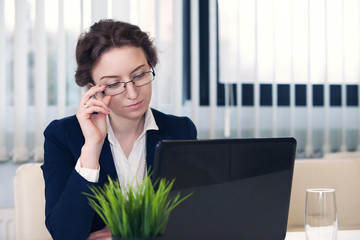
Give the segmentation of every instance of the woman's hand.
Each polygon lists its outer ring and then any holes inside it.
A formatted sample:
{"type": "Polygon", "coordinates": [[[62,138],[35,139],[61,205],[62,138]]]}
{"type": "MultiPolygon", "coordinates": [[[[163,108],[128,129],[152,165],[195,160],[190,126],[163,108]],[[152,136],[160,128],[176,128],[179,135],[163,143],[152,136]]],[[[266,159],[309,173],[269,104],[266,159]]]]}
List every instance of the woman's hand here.
{"type": "Polygon", "coordinates": [[[110,113],[110,109],[108,107],[111,97],[109,96],[102,97],[101,94],[105,87],[106,86],[97,85],[92,87],[82,96],[78,110],[76,116],[79,122],[83,134],[85,139],[85,143],[82,149],[82,153],[80,157],[81,162],[81,166],[94,169],[98,169],[98,161],[103,143],[107,133],[107,129],[106,116],[110,113]]]}
{"type": "Polygon", "coordinates": [[[87,239],[88,240],[110,240],[112,239],[112,235],[110,229],[109,231],[108,227],[106,227],[98,231],[94,231],[96,232],[91,233],[87,239]]]}

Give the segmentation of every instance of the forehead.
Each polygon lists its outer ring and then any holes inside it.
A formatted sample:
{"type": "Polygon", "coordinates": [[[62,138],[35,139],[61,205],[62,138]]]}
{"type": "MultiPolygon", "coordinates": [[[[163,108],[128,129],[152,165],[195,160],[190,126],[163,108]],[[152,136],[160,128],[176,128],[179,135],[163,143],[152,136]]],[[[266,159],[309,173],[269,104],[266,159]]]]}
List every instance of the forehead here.
{"type": "Polygon", "coordinates": [[[113,48],[106,52],[102,54],[98,61],[94,66],[92,70],[92,76],[95,81],[99,80],[102,77],[108,75],[118,75],[116,76],[128,75],[137,68],[141,65],[147,64],[147,60],[144,52],[142,48],[138,47],[128,46],[117,48],[113,48]]]}

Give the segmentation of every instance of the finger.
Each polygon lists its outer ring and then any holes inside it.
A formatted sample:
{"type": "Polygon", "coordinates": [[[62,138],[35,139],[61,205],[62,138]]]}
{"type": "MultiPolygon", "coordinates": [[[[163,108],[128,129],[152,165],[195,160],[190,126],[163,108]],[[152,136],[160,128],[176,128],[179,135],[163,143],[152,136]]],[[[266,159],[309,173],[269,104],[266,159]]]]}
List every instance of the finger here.
{"type": "Polygon", "coordinates": [[[90,235],[87,240],[102,239],[110,239],[106,237],[111,237],[111,233],[110,230],[106,229],[102,229],[95,232],[92,232],[90,235]]]}
{"type": "Polygon", "coordinates": [[[87,107],[95,106],[99,106],[104,108],[108,111],[110,111],[109,107],[108,109],[108,104],[105,102],[104,101],[92,98],[91,99],[84,103],[84,105],[87,109],[87,107]]]}
{"type": "Polygon", "coordinates": [[[109,105],[111,98],[111,96],[105,96],[102,100],[102,101],[107,107],[109,105]]]}
{"type": "Polygon", "coordinates": [[[80,103],[83,105],[88,101],[94,96],[98,93],[101,93],[105,88],[105,86],[97,85],[92,87],[83,95],[83,96],[80,103]]]}
{"type": "Polygon", "coordinates": [[[105,115],[107,115],[111,112],[110,111],[103,108],[104,107],[96,106],[90,106],[92,107],[87,107],[84,111],[85,114],[91,115],[96,112],[97,113],[101,113],[105,115]]]}
{"type": "Polygon", "coordinates": [[[100,236],[90,236],[86,239],[89,240],[110,240],[112,239],[112,235],[110,234],[106,234],[108,235],[100,236]]]}

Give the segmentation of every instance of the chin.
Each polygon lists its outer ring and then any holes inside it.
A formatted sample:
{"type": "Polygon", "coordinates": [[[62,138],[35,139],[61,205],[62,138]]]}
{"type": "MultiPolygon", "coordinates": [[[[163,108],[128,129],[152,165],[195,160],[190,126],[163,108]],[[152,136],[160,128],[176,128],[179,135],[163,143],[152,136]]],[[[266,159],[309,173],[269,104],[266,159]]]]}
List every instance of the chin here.
{"type": "Polygon", "coordinates": [[[126,118],[136,120],[134,119],[138,119],[144,116],[145,113],[148,108],[140,108],[142,109],[138,109],[134,111],[127,111],[123,113],[125,114],[121,114],[126,118]]]}

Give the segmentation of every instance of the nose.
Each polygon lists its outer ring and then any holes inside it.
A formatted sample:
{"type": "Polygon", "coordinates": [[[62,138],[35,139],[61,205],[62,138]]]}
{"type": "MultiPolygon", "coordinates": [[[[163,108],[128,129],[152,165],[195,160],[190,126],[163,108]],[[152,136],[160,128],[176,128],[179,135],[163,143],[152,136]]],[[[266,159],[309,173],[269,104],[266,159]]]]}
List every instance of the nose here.
{"type": "Polygon", "coordinates": [[[132,81],[128,82],[127,82],[125,86],[126,88],[126,92],[125,90],[127,98],[132,99],[136,99],[138,95],[138,88],[136,87],[134,82],[132,81]]]}

